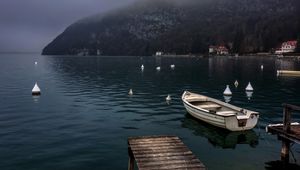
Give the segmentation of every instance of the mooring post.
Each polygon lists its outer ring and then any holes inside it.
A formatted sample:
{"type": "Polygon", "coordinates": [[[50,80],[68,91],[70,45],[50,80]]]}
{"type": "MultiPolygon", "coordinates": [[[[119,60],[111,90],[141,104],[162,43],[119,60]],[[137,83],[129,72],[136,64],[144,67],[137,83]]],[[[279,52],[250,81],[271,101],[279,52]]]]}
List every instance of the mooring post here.
{"type": "Polygon", "coordinates": [[[289,155],[290,145],[290,141],[288,140],[284,140],[283,138],[282,143],[281,156],[281,160],[285,162],[289,162],[289,155]]]}
{"type": "Polygon", "coordinates": [[[283,113],[284,111],[283,116],[284,116],[283,119],[283,129],[285,133],[289,133],[290,132],[291,116],[291,107],[290,109],[288,105],[284,105],[284,109],[283,113]]]}
{"type": "MultiPolygon", "coordinates": [[[[288,134],[290,132],[291,116],[291,107],[290,109],[289,105],[285,104],[282,106],[284,106],[283,115],[283,130],[285,134],[288,134]]],[[[289,160],[290,142],[291,141],[283,139],[282,141],[281,156],[281,160],[285,162],[288,162],[289,160]]]]}
{"type": "Polygon", "coordinates": [[[131,149],[129,145],[128,148],[128,153],[129,157],[128,166],[128,170],[134,170],[134,157],[131,149]]]}

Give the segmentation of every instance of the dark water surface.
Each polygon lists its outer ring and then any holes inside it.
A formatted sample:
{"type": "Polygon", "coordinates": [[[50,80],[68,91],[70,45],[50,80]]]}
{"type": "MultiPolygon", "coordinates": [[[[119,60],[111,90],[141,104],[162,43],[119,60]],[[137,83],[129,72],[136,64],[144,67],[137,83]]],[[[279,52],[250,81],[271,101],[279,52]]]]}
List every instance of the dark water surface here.
{"type": "MultiPolygon", "coordinates": [[[[95,57],[41,56],[37,54],[0,54],[0,169],[24,169],[28,170],[39,169],[47,170],[58,169],[126,169],[128,160],[127,151],[127,137],[145,135],[178,135],[183,141],[209,169],[244,169],[269,169],[276,168],[276,161],[280,159],[281,142],[274,136],[265,133],[265,126],[270,123],[276,123],[282,121],[282,109],[281,104],[284,102],[300,104],[300,77],[276,77],[276,69],[300,69],[300,62],[276,60],[270,57],[262,58],[252,57],[226,58],[218,57],[209,59],[183,58],[125,57],[95,57]],[[226,84],[230,84],[233,95],[230,103],[260,112],[261,117],[257,127],[251,131],[240,133],[227,132],[198,121],[187,115],[180,98],[183,91],[187,90],[208,95],[218,99],[224,100],[222,93],[226,84]],[[31,89],[37,80],[43,94],[37,98],[31,97],[31,89]],[[246,96],[244,89],[250,80],[255,90],[250,101],[246,96]],[[173,99],[169,105],[164,101],[168,93],[173,99]],[[237,79],[240,84],[238,88],[234,88],[233,83],[237,79]],[[132,87],[134,95],[128,97],[128,91],[132,87]],[[155,66],[162,66],[160,73],[155,70],[155,66]],[[142,63],[145,67],[144,73],[139,69],[142,63]],[[175,70],[170,69],[170,64],[176,64],[175,70]],[[260,64],[264,64],[264,71],[260,70],[260,64]],[[34,65],[35,60],[38,64],[34,65]]],[[[296,143],[292,148],[295,159],[291,155],[291,162],[300,165],[300,147],[296,143]]],[[[300,120],[300,113],[294,117],[300,120]]]]}

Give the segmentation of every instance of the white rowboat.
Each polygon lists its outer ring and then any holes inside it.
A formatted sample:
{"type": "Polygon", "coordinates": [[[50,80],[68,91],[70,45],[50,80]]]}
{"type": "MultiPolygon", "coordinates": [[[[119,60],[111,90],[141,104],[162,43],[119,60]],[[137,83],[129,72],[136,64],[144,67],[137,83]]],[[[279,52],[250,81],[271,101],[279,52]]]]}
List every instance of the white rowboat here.
{"type": "Polygon", "coordinates": [[[241,131],[248,130],[254,128],[257,123],[259,117],[259,113],[245,109],[237,107],[219,100],[215,99],[202,95],[185,91],[182,96],[182,100],[185,107],[188,113],[194,117],[198,119],[208,123],[215,126],[233,131],[241,131]]]}

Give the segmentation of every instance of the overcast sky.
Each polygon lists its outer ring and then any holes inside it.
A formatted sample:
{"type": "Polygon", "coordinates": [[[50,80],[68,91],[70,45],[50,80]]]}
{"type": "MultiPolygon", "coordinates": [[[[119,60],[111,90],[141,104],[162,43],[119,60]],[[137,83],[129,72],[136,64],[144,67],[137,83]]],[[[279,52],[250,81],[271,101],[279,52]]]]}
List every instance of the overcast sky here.
{"type": "Polygon", "coordinates": [[[42,48],[51,41],[69,25],[81,18],[95,14],[104,12],[124,6],[128,5],[136,0],[0,0],[0,52],[41,52],[42,48]]]}

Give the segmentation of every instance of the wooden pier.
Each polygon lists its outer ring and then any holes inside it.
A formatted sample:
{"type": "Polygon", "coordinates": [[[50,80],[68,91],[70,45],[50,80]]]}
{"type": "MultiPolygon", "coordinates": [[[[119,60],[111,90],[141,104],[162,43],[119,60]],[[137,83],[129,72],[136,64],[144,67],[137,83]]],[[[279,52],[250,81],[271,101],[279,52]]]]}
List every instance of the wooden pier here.
{"type": "Polygon", "coordinates": [[[129,157],[128,170],[134,170],[134,162],[136,162],[138,169],[143,170],[149,170],[153,169],[157,170],[164,169],[166,170],[171,169],[175,169],[180,170],[178,169],[193,170],[204,170],[205,167],[200,161],[184,144],[177,136],[146,136],[142,137],[132,137],[128,138],[128,151],[129,157]]]}
{"type": "Polygon", "coordinates": [[[300,107],[298,106],[287,104],[283,104],[284,109],[283,114],[283,124],[278,124],[268,125],[266,129],[268,133],[276,134],[278,137],[278,139],[282,140],[281,159],[283,161],[289,161],[289,157],[290,145],[292,142],[300,144],[300,124],[298,123],[291,123],[291,117],[292,111],[300,111],[300,107]]]}
{"type": "Polygon", "coordinates": [[[285,70],[277,70],[277,75],[280,76],[300,76],[300,71],[285,70]]]}

